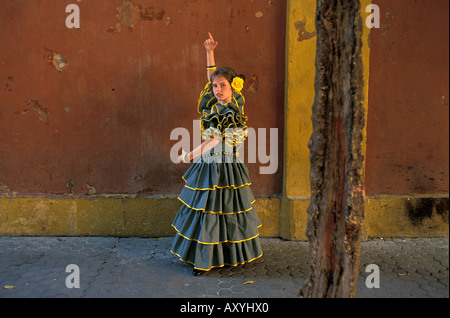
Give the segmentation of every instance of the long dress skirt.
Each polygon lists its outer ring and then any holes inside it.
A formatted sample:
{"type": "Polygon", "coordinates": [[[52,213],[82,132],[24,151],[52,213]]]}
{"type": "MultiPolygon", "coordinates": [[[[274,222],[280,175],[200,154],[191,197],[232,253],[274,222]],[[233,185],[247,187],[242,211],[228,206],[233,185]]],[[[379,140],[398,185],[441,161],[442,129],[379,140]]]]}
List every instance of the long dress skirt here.
{"type": "Polygon", "coordinates": [[[261,222],[253,206],[255,199],[250,187],[251,183],[246,165],[236,155],[220,153],[216,154],[211,151],[192,164],[183,176],[185,185],[178,198],[183,203],[172,224],[177,232],[172,245],[171,251],[183,261],[193,264],[195,269],[207,271],[213,268],[228,265],[234,266],[252,261],[262,256],[262,252],[259,235],[259,229],[261,222]]]}

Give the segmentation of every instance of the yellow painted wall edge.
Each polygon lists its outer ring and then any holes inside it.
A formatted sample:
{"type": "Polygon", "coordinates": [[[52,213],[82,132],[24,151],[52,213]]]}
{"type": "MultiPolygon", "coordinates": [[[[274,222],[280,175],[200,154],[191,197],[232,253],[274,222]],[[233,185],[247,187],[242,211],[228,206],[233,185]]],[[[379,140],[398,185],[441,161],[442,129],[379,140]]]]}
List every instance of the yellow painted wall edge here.
{"type": "MultiPolygon", "coordinates": [[[[174,231],[170,224],[182,203],[175,197],[140,198],[123,196],[99,196],[95,197],[60,197],[50,198],[28,197],[0,197],[0,235],[23,236],[80,236],[157,237],[174,236],[174,231]]],[[[394,237],[440,237],[449,235],[448,216],[448,196],[386,196],[368,196],[365,201],[365,217],[363,221],[364,239],[379,237],[387,238],[394,237]]],[[[260,237],[279,237],[283,220],[280,214],[283,204],[290,222],[284,224],[284,238],[291,240],[306,240],[307,208],[310,199],[306,197],[258,197],[254,205],[264,225],[260,229],[260,237]]]]}

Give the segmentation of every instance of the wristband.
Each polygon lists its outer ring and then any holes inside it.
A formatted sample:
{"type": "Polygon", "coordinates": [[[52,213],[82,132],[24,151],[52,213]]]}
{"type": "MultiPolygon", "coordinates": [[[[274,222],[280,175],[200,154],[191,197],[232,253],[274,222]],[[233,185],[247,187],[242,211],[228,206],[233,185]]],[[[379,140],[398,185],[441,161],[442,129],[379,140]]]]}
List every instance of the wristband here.
{"type": "Polygon", "coordinates": [[[211,70],[216,69],[216,65],[212,65],[214,66],[209,66],[205,67],[208,69],[206,70],[211,70]]]}
{"type": "Polygon", "coordinates": [[[189,154],[187,152],[183,155],[182,160],[184,163],[189,163],[190,161],[185,157],[189,154]]]}

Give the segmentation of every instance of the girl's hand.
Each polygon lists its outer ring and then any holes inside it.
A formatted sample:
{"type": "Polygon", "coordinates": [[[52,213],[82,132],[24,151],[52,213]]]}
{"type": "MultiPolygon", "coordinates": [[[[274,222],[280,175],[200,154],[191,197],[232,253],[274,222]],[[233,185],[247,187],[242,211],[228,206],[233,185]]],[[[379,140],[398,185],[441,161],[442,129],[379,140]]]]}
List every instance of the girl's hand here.
{"type": "Polygon", "coordinates": [[[185,161],[183,161],[183,157],[186,153],[186,152],[183,148],[182,150],[182,154],[178,157],[178,162],[177,160],[178,163],[183,162],[185,161]]]}
{"type": "Polygon", "coordinates": [[[205,49],[208,51],[213,51],[216,47],[218,44],[218,42],[214,40],[211,34],[212,33],[208,33],[209,37],[204,43],[205,49]]]}
{"type": "Polygon", "coordinates": [[[177,163],[179,163],[183,162],[183,157],[186,152],[183,150],[182,153],[178,158],[177,163]]]}

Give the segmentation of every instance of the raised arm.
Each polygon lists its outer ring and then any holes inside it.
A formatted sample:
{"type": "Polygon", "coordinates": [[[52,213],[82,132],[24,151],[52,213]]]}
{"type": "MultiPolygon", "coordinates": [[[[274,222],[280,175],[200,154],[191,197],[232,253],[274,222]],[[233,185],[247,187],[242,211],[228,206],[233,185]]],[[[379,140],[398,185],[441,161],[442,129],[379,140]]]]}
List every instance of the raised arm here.
{"type": "Polygon", "coordinates": [[[213,37],[210,32],[209,34],[208,32],[209,37],[204,43],[204,45],[206,50],[207,64],[207,80],[210,81],[211,75],[214,73],[216,64],[215,65],[214,50],[218,44],[218,42],[214,41],[213,37]]]}

